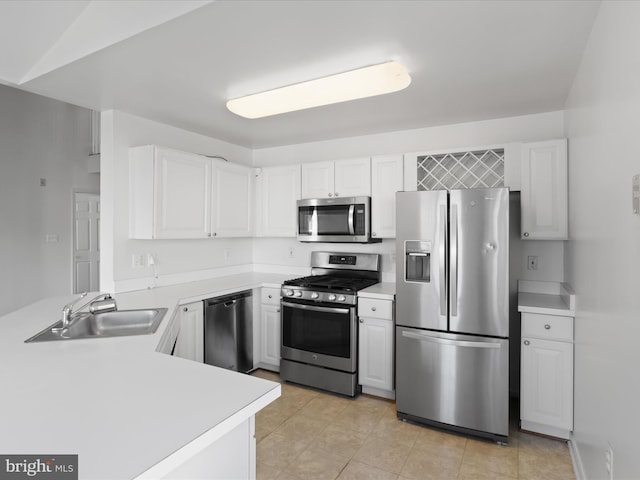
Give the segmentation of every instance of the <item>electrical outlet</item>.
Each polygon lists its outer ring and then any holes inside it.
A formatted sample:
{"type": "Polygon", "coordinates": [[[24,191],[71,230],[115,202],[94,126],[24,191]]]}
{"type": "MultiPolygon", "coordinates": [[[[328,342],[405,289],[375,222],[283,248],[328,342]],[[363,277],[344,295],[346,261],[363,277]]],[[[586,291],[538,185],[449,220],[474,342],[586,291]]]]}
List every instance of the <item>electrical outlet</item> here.
{"type": "Polygon", "coordinates": [[[131,255],[132,261],[132,267],[133,269],[142,268],[146,267],[146,255],[141,253],[135,253],[131,255]]]}
{"type": "Polygon", "coordinates": [[[538,264],[538,256],[528,256],[527,265],[527,269],[530,270],[537,270],[538,264]]]}
{"type": "Polygon", "coordinates": [[[608,442],[608,447],[606,451],[605,452],[605,467],[608,474],[608,476],[609,480],[613,480],[613,462],[614,458],[613,449],[611,445],[612,444],[608,442]]]}

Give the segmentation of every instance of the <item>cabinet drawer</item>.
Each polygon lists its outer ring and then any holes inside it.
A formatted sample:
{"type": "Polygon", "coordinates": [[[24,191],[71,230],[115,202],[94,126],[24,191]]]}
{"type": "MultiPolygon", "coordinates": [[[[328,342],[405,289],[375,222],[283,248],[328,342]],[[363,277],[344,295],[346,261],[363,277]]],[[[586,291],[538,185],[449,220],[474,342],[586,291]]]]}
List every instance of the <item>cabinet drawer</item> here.
{"type": "Polygon", "coordinates": [[[280,301],[280,288],[273,288],[265,287],[261,289],[261,303],[269,305],[279,305],[280,301]]]}
{"type": "Polygon", "coordinates": [[[393,302],[388,300],[382,300],[366,298],[358,298],[358,316],[364,317],[385,319],[389,320],[393,320],[393,302]]]}
{"type": "Polygon", "coordinates": [[[521,337],[526,337],[573,342],[574,336],[573,321],[573,317],[557,316],[540,314],[522,313],[522,320],[521,337]]]}

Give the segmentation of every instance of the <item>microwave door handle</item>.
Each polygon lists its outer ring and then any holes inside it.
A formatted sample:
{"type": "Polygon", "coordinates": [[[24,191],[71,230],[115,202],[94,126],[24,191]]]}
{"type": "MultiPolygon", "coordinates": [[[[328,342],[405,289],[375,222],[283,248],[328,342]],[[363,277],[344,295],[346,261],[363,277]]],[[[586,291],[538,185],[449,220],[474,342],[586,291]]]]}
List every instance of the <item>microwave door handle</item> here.
{"type": "Polygon", "coordinates": [[[355,213],[355,206],[356,205],[352,204],[349,207],[348,222],[349,234],[351,235],[355,235],[354,219],[355,213]]]}

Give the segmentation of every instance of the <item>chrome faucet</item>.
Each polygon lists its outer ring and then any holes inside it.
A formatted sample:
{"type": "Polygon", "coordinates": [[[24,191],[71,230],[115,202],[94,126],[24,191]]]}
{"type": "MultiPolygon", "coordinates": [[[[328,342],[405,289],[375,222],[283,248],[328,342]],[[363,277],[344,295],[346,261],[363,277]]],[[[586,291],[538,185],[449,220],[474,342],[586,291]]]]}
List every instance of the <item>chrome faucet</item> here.
{"type": "Polygon", "coordinates": [[[88,292],[83,292],[78,298],[67,304],[63,307],[62,314],[62,328],[66,328],[69,325],[72,313],[72,309],[75,304],[80,300],[85,297],[86,297],[88,292]]]}
{"type": "MultiPolygon", "coordinates": [[[[78,298],[67,304],[63,307],[62,314],[62,323],[61,328],[63,329],[68,327],[75,313],[77,313],[86,307],[100,300],[111,300],[112,296],[108,293],[102,293],[93,298],[87,302],[78,309],[74,310],[73,307],[78,301],[87,296],[88,292],[84,292],[78,298]]],[[[115,308],[115,301],[114,299],[110,309],[112,310],[115,308]]]]}

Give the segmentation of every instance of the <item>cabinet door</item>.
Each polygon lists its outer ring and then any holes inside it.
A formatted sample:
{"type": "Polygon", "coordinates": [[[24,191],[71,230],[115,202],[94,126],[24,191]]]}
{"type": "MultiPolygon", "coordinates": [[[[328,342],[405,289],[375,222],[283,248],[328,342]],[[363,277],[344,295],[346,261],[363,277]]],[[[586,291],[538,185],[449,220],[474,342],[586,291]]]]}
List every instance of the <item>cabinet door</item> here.
{"type": "Polygon", "coordinates": [[[543,340],[524,337],[521,353],[521,420],[532,422],[570,431],[573,425],[573,343],[543,340]]]}
{"type": "Polygon", "coordinates": [[[522,239],[555,239],[564,240],[568,238],[568,190],[567,167],[567,144],[566,139],[524,144],[522,150],[521,219],[522,239]]]}
{"type": "Polygon", "coordinates": [[[320,198],[333,197],[334,193],[334,161],[320,162],[305,164],[302,165],[301,179],[302,179],[301,192],[302,198],[320,198]]]}
{"type": "Polygon", "coordinates": [[[175,356],[192,360],[202,363],[204,360],[204,314],[202,302],[195,302],[190,304],[177,307],[181,310],[179,314],[180,330],[178,336],[174,353],[175,356]]]}
{"type": "Polygon", "coordinates": [[[371,164],[370,160],[367,156],[366,158],[360,158],[336,161],[334,167],[334,189],[333,196],[338,197],[365,196],[371,196],[371,164]]]}
{"type": "Polygon", "coordinates": [[[361,385],[389,391],[393,389],[393,362],[394,358],[393,347],[393,321],[366,317],[360,317],[359,332],[359,365],[358,369],[359,381],[361,385]]]}
{"type": "Polygon", "coordinates": [[[372,227],[372,236],[378,238],[395,238],[395,217],[396,213],[395,202],[395,192],[403,190],[403,155],[390,155],[373,157],[371,161],[371,181],[372,227]]]}
{"type": "Polygon", "coordinates": [[[154,186],[155,193],[154,204],[154,231],[153,238],[204,238],[210,236],[211,202],[211,160],[202,156],[156,147],[154,186]]]}
{"type": "Polygon", "coordinates": [[[247,166],[215,160],[213,170],[213,176],[212,235],[220,237],[244,237],[251,236],[253,232],[253,169],[247,166]]]}
{"type": "Polygon", "coordinates": [[[279,367],[280,363],[281,329],[280,306],[263,305],[261,315],[261,361],[263,363],[279,367]]]}
{"type": "Polygon", "coordinates": [[[301,169],[299,164],[290,166],[260,168],[258,179],[258,196],[259,202],[258,209],[260,217],[259,222],[258,236],[269,237],[297,237],[297,207],[296,202],[300,199],[301,187],[301,169]]]}

